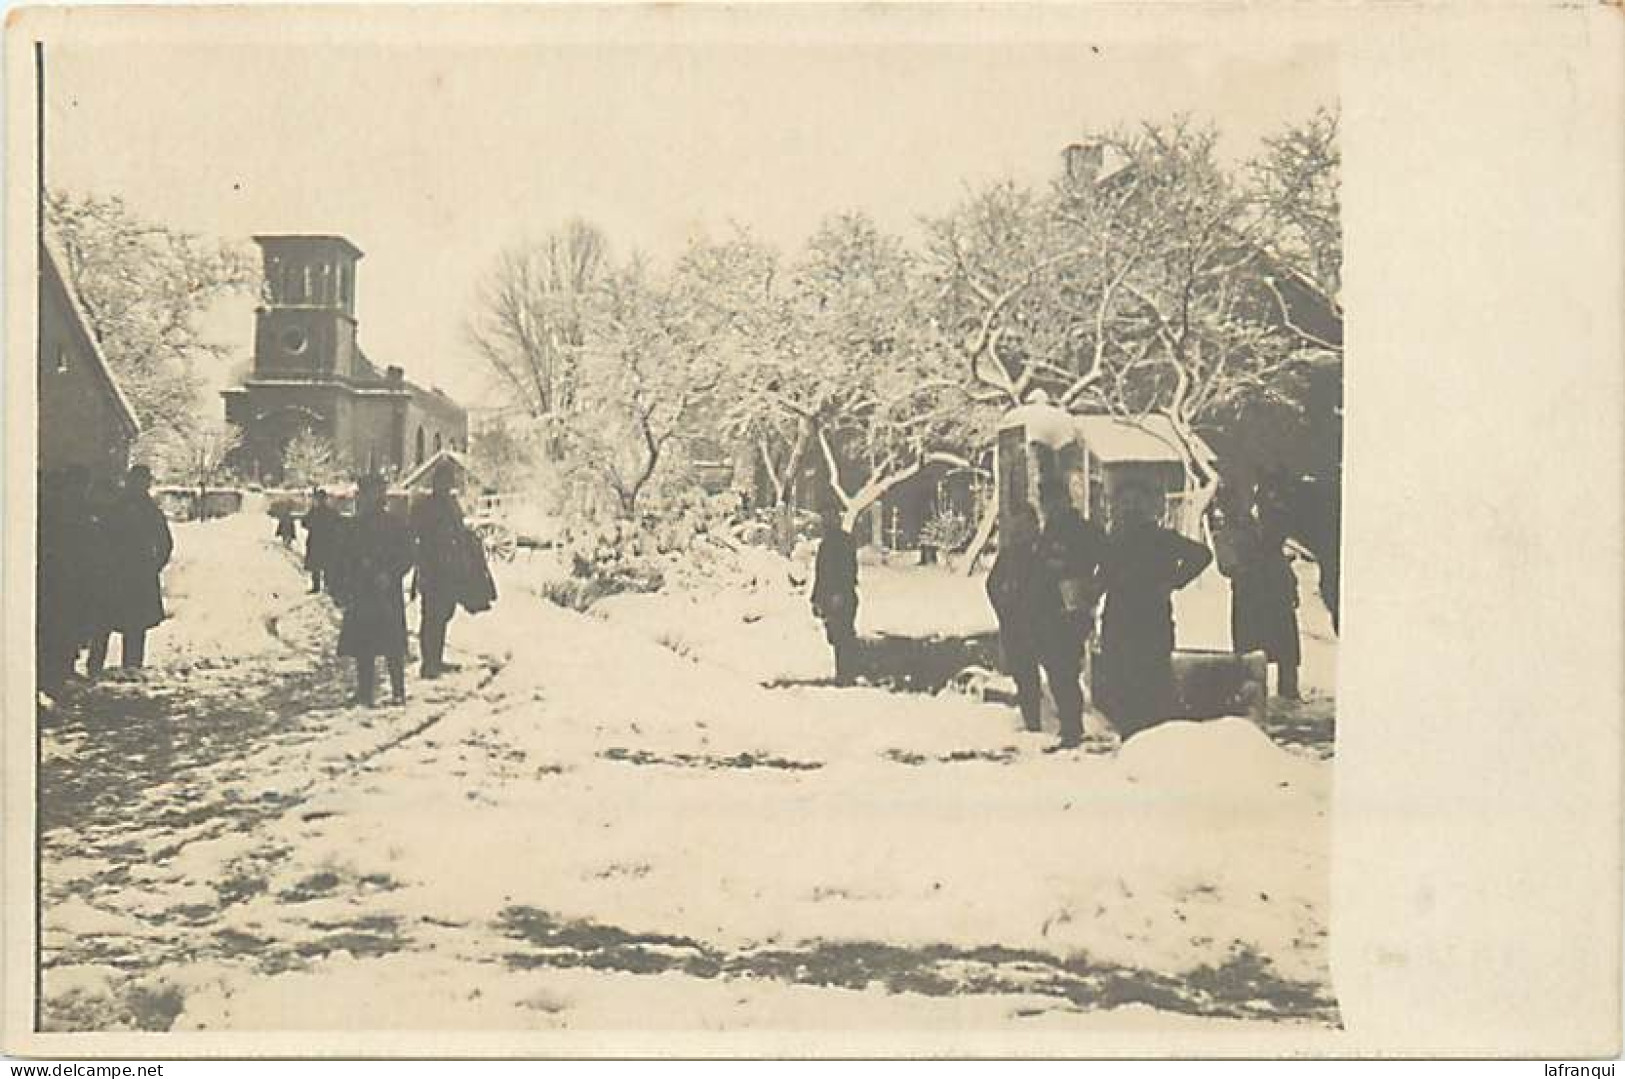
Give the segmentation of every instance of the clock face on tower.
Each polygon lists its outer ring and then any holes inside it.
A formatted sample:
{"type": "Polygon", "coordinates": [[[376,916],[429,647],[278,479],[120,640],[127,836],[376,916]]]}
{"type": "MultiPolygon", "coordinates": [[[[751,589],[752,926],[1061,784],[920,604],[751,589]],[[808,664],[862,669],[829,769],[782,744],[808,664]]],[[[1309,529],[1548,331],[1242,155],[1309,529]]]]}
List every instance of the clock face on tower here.
{"type": "Polygon", "coordinates": [[[308,347],[308,338],[304,330],[299,327],[292,327],[283,331],[280,337],[280,343],[284,351],[291,355],[302,355],[308,347]]]}

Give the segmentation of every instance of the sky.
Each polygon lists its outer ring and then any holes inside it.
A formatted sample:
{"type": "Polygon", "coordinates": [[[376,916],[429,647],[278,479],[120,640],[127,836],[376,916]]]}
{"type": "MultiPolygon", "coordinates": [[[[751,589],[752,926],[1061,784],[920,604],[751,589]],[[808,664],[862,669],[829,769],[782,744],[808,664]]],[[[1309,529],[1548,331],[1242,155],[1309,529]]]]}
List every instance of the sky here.
{"type": "MultiPolygon", "coordinates": [[[[366,252],[357,272],[359,336],[369,356],[475,405],[490,401],[490,381],[463,337],[479,282],[501,250],[580,215],[606,230],[613,254],[668,259],[691,237],[741,223],[788,252],[828,213],[865,209],[887,228],[914,236],[919,216],[945,212],[972,186],[1006,177],[1042,184],[1058,173],[1061,148],[1092,130],[1185,111],[1218,124],[1226,156],[1247,157],[1263,136],[1336,100],[1336,68],[1322,52],[1243,54],[1182,47],[935,43],[540,42],[432,44],[418,43],[309,45],[69,43],[47,47],[47,183],[78,193],[122,196],[139,215],[174,227],[244,243],[256,232],[341,233],[366,252]]],[[[207,331],[246,358],[252,352],[252,307],[246,299],[210,313],[207,331]]]]}

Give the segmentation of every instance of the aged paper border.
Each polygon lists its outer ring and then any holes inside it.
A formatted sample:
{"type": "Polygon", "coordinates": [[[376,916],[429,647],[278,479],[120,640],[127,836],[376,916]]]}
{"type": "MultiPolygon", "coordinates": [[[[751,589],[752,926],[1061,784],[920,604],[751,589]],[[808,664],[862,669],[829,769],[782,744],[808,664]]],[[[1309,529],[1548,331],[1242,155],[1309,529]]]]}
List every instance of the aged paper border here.
{"type": "Polygon", "coordinates": [[[7,26],[7,363],[5,402],[4,1048],[44,1056],[1190,1056],[1614,1056],[1620,1048],[1622,601],[1625,356],[1625,11],[1613,4],[1368,5],[1146,5],[437,8],[37,9],[12,13],[7,26]],[[1342,56],[1348,352],[1344,589],[1334,836],[1332,962],[1346,1028],[1214,1035],[1023,1035],[977,1032],[683,1034],[679,1032],[32,1035],[33,923],[31,630],[33,521],[34,175],[33,40],[209,40],[216,37],[466,45],[496,40],[843,41],[1081,42],[1108,47],[1183,41],[1195,48],[1333,44],[1342,56]]]}

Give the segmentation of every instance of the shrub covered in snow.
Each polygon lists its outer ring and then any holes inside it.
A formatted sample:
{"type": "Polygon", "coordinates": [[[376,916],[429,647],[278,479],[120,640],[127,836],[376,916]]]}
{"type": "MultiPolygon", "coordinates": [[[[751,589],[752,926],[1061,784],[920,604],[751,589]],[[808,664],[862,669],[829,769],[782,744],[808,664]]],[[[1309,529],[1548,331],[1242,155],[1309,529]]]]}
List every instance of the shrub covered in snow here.
{"type": "Polygon", "coordinates": [[[570,573],[568,579],[547,585],[543,593],[555,603],[582,611],[607,595],[657,591],[669,587],[684,589],[725,586],[752,588],[765,583],[787,581],[784,560],[771,552],[740,544],[732,534],[741,521],[739,498],[733,494],[708,495],[698,491],[682,491],[651,503],[648,511],[635,520],[578,523],[567,530],[562,552],[570,573]]]}

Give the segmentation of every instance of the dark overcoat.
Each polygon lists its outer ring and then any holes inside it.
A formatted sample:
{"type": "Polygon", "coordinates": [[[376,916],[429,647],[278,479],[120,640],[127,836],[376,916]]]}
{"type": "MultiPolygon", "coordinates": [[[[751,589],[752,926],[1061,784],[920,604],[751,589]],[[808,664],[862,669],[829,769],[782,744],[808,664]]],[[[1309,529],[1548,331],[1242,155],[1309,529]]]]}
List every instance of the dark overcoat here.
{"type": "Polygon", "coordinates": [[[414,545],[408,525],[393,513],[386,511],[360,512],[346,528],[338,559],[343,587],[341,598],[344,611],[338,645],[338,654],[352,657],[400,656],[406,653],[407,641],[403,579],[414,563],[414,545]]]}
{"type": "Polygon", "coordinates": [[[332,568],[339,544],[340,522],[339,514],[332,506],[318,504],[311,507],[305,515],[303,524],[307,535],[305,565],[307,572],[315,572],[332,568]]]}
{"type": "Polygon", "coordinates": [[[416,588],[431,604],[441,602],[454,605],[462,591],[468,568],[463,543],[466,530],[460,508],[452,495],[436,493],[413,507],[411,514],[412,531],[416,541],[416,588]]]}
{"type": "Polygon", "coordinates": [[[825,624],[826,636],[831,644],[851,639],[855,633],[855,620],[858,603],[858,569],[856,547],[850,534],[838,528],[827,532],[821,540],[816,556],[811,600],[815,613],[825,624]]]}
{"type": "MultiPolygon", "coordinates": [[[[1037,555],[1041,562],[1041,575],[1054,599],[1059,602],[1062,612],[1057,626],[1063,626],[1082,640],[1090,637],[1094,628],[1094,613],[1100,597],[1100,572],[1106,544],[1105,532],[1096,524],[1083,518],[1072,507],[1068,506],[1051,514],[1039,538],[1037,555]]],[[[1051,611],[1041,610],[1035,613],[1042,619],[1051,611]]]]}
{"type": "Polygon", "coordinates": [[[114,613],[111,598],[118,565],[117,547],[118,505],[116,501],[91,502],[88,517],[88,541],[85,545],[84,575],[88,596],[84,618],[86,639],[94,639],[108,632],[113,626],[114,613]]]}
{"type": "Polygon", "coordinates": [[[1102,572],[1105,595],[1097,679],[1097,698],[1103,711],[1127,734],[1152,722],[1169,717],[1174,705],[1172,657],[1175,640],[1171,595],[1194,580],[1213,559],[1206,547],[1168,529],[1150,524],[1115,528],[1108,538],[1102,572]]]}
{"type": "Polygon", "coordinates": [[[122,633],[142,632],[157,625],[165,618],[160,577],[173,552],[173,541],[167,521],[154,500],[144,490],[127,491],[109,511],[107,533],[112,545],[106,601],[107,625],[122,633]]]}
{"type": "Polygon", "coordinates": [[[986,591],[997,620],[1004,668],[1008,674],[1024,668],[1035,660],[1042,635],[1041,623],[1052,631],[1063,622],[1064,610],[1059,593],[1040,556],[1038,542],[1035,538],[1024,540],[1002,540],[985,584],[986,591]]]}
{"type": "Polygon", "coordinates": [[[88,636],[87,610],[94,595],[86,564],[95,535],[88,509],[83,499],[52,487],[50,480],[42,480],[37,521],[36,581],[37,627],[42,650],[63,650],[88,636]]]}
{"type": "Polygon", "coordinates": [[[1233,649],[1238,653],[1264,651],[1271,662],[1294,667],[1301,661],[1296,609],[1298,603],[1297,582],[1279,535],[1267,533],[1254,521],[1245,521],[1224,527],[1214,538],[1220,552],[1219,569],[1231,580],[1231,629],[1233,649]]]}

